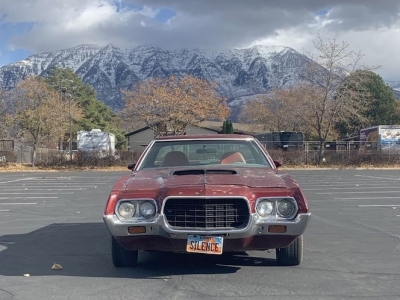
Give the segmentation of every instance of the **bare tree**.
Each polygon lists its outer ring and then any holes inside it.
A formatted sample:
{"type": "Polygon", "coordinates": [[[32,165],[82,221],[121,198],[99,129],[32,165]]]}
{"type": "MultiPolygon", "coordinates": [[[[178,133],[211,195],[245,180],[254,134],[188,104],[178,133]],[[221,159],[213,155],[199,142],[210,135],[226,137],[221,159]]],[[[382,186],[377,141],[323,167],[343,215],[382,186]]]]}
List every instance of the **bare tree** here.
{"type": "Polygon", "coordinates": [[[349,49],[349,44],[345,42],[338,43],[335,38],[331,39],[325,42],[319,35],[314,43],[315,53],[308,53],[310,59],[304,68],[299,85],[289,88],[283,87],[259,98],[255,101],[247,104],[240,119],[251,123],[262,124],[266,130],[290,131],[299,130],[304,132],[306,136],[317,139],[319,143],[318,163],[322,161],[326,139],[336,137],[335,124],[353,119],[361,120],[365,116],[366,104],[370,96],[366,88],[362,88],[368,80],[367,76],[350,76],[360,70],[369,70],[364,66],[359,65],[364,54],[349,49]]]}
{"type": "Polygon", "coordinates": [[[122,91],[126,105],[122,113],[125,118],[133,120],[137,122],[143,122],[155,132],[155,135],[170,135],[183,134],[189,124],[195,124],[202,121],[215,119],[224,120],[229,116],[230,111],[223,98],[216,91],[216,84],[190,76],[179,78],[175,76],[171,76],[167,78],[153,78],[146,81],[142,82],[132,90],[128,91],[122,91]]]}
{"type": "MultiPolygon", "coordinates": [[[[319,149],[318,162],[320,163],[323,156],[325,143],[334,130],[335,124],[343,120],[356,117],[361,117],[366,97],[365,90],[350,89],[347,87],[359,83],[355,82],[349,84],[350,75],[360,68],[366,68],[359,65],[364,54],[349,49],[349,44],[345,42],[340,43],[334,38],[326,42],[318,35],[318,39],[314,42],[315,54],[308,54],[312,60],[306,67],[303,80],[307,83],[302,86],[298,87],[298,105],[301,109],[303,113],[299,115],[304,123],[308,125],[319,142],[319,149]]],[[[363,77],[353,77],[359,80],[363,80],[363,77]]]]}
{"type": "Polygon", "coordinates": [[[29,77],[18,84],[12,96],[13,107],[13,111],[6,116],[7,123],[14,128],[18,134],[31,140],[33,144],[33,165],[35,164],[37,147],[45,140],[51,140],[58,141],[68,130],[70,117],[76,121],[80,119],[83,111],[78,107],[76,103],[65,99],[57,92],[52,89],[45,83],[43,79],[36,77],[29,77]]]}
{"type": "Polygon", "coordinates": [[[240,116],[241,120],[249,124],[253,124],[255,129],[266,131],[299,131],[304,128],[304,124],[302,124],[302,119],[298,117],[302,112],[297,106],[298,98],[297,89],[291,87],[286,89],[281,88],[273,90],[273,91],[267,94],[258,96],[255,100],[246,104],[240,116]]]}

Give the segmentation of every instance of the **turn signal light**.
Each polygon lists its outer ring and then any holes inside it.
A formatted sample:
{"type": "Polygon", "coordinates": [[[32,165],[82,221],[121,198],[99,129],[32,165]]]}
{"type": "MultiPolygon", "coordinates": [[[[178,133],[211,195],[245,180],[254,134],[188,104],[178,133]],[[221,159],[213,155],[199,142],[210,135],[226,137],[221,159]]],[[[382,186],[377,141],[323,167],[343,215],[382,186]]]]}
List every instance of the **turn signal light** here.
{"type": "Polygon", "coordinates": [[[268,229],[269,232],[272,233],[285,233],[287,229],[286,225],[270,225],[268,229]]]}
{"type": "Polygon", "coordinates": [[[133,234],[146,233],[146,227],[144,226],[130,226],[132,227],[128,227],[128,232],[129,234],[133,234]]]}

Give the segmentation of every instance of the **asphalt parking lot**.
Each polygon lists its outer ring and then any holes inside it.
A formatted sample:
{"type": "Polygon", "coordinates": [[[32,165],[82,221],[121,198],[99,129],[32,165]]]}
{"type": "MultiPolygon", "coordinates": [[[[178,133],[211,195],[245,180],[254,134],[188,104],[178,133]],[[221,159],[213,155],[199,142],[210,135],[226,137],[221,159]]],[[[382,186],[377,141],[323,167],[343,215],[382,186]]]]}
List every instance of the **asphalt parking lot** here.
{"type": "Polygon", "coordinates": [[[274,252],[255,251],[231,256],[218,256],[148,253],[140,253],[139,266],[133,269],[117,269],[112,266],[110,255],[109,235],[102,221],[103,208],[112,185],[117,178],[126,172],[93,172],[0,173],[0,300],[93,299],[305,299],[400,299],[400,170],[289,170],[291,174],[299,181],[310,203],[313,218],[305,235],[305,250],[302,265],[295,267],[280,267],[276,265],[274,252]],[[62,270],[52,270],[53,263],[61,264],[62,270]]]}

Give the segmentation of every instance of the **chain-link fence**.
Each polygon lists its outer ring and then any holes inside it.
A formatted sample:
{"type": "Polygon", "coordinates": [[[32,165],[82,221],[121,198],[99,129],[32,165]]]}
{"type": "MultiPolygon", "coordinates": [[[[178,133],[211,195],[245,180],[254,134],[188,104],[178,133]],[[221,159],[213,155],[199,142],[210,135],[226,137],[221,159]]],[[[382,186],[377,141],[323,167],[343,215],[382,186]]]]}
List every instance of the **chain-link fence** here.
{"type": "Polygon", "coordinates": [[[400,144],[385,145],[383,148],[363,142],[355,141],[331,141],[323,143],[321,152],[321,146],[318,141],[307,141],[292,147],[278,147],[272,143],[262,143],[274,159],[282,159],[285,165],[316,165],[319,161],[323,164],[330,165],[352,165],[356,166],[369,164],[374,165],[400,165],[400,144]],[[322,153],[321,161],[319,159],[320,153],[322,153]]]}
{"type": "MultiPolygon", "coordinates": [[[[38,148],[36,151],[35,165],[44,167],[49,166],[68,166],[70,165],[84,167],[120,166],[124,166],[137,160],[141,152],[133,151],[117,151],[112,155],[108,153],[97,151],[84,152],[75,150],[71,152],[67,150],[63,150],[43,148],[38,148]]],[[[33,161],[33,147],[22,145],[18,145],[12,150],[9,149],[5,150],[0,147],[0,166],[17,163],[20,164],[32,165],[33,161]]]]}
{"type": "Polygon", "coordinates": [[[102,151],[89,151],[87,152],[75,150],[71,152],[66,150],[62,150],[39,148],[37,151],[35,165],[38,166],[65,166],[72,165],[80,167],[98,167],[121,166],[125,166],[129,163],[135,162],[139,157],[140,153],[136,151],[127,151],[117,150],[114,154],[101,152],[102,151]]]}
{"type": "MultiPolygon", "coordinates": [[[[385,145],[384,149],[376,145],[371,145],[355,141],[331,141],[323,144],[321,163],[327,165],[357,166],[366,165],[388,166],[393,165],[400,165],[400,145],[396,144],[390,145],[385,145]]],[[[113,156],[106,153],[93,151],[87,152],[62,150],[43,148],[38,148],[36,152],[35,166],[67,166],[71,165],[81,167],[124,166],[137,160],[141,152],[128,150],[125,151],[117,150],[113,156]]],[[[290,166],[309,165],[315,165],[319,163],[320,147],[320,143],[316,141],[307,141],[294,145],[287,142],[288,147],[279,147],[272,142],[264,142],[262,143],[274,159],[283,161],[284,165],[290,166]]],[[[13,151],[4,151],[4,148],[0,148],[0,166],[9,163],[33,164],[33,147],[19,144],[15,146],[13,151]]]]}
{"type": "Polygon", "coordinates": [[[28,164],[32,163],[32,152],[33,148],[29,146],[25,146],[24,144],[20,143],[16,143],[12,140],[0,140],[0,164],[13,163],[17,163],[28,164]]]}

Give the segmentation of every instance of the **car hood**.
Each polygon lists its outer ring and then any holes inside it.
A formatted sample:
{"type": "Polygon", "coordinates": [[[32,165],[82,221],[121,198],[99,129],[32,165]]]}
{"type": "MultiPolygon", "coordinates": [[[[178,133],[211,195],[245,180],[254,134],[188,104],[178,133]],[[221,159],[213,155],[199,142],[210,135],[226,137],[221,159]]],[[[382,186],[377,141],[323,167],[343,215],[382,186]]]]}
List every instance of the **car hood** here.
{"type": "Polygon", "coordinates": [[[132,190],[154,189],[165,188],[172,188],[186,186],[195,186],[216,185],[221,186],[225,185],[230,186],[242,186],[262,188],[279,188],[286,187],[285,181],[276,169],[256,168],[258,167],[247,168],[241,167],[239,168],[229,168],[217,169],[213,168],[191,169],[180,169],[146,170],[137,172],[133,172],[131,177],[125,183],[125,190],[132,190]]]}

